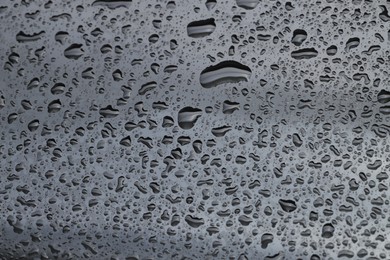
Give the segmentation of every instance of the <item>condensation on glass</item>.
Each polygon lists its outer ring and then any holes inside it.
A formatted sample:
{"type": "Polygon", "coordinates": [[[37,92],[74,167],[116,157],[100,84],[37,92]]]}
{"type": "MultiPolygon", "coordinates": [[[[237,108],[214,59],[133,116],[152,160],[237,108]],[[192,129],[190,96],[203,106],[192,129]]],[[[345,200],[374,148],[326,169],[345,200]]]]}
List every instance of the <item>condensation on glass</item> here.
{"type": "Polygon", "coordinates": [[[388,1],[358,0],[285,1],[269,0],[179,0],[174,1],[88,0],[9,0],[0,2],[0,76],[0,259],[199,259],[390,259],[389,175],[390,135],[389,38],[390,18],[388,1]]]}

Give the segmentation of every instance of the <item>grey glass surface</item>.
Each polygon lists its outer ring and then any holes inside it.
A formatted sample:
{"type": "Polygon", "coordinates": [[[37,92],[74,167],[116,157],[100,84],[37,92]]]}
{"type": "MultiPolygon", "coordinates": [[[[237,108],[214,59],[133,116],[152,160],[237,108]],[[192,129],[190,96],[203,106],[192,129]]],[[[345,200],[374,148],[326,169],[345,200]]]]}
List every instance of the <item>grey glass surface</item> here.
{"type": "Polygon", "coordinates": [[[174,1],[98,0],[71,1],[59,0],[2,0],[0,4],[0,139],[0,259],[9,259],[339,259],[390,259],[389,172],[390,97],[389,66],[389,1],[355,0],[287,1],[265,0],[178,0],[174,1]]]}

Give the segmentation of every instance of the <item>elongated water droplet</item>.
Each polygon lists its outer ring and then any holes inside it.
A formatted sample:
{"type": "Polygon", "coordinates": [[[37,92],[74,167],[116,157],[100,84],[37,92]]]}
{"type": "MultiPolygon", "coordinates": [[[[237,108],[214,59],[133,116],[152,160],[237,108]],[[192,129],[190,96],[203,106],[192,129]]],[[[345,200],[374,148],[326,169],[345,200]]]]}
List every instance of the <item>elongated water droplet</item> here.
{"type": "Polygon", "coordinates": [[[199,38],[207,36],[214,32],[216,26],[214,18],[210,18],[210,19],[196,21],[192,22],[187,25],[187,32],[188,36],[195,38],[199,38]]]}
{"type": "Polygon", "coordinates": [[[84,50],[82,48],[82,44],[71,44],[64,52],[64,56],[69,59],[73,59],[76,60],[81,57],[84,53],[84,50]]]}
{"type": "Polygon", "coordinates": [[[207,88],[214,87],[221,84],[226,83],[234,83],[242,81],[248,81],[251,76],[252,72],[250,68],[238,62],[234,61],[225,61],[213,66],[211,66],[202,71],[200,75],[200,82],[203,87],[207,88]]]}
{"type": "Polygon", "coordinates": [[[189,107],[185,107],[180,110],[178,114],[178,123],[181,128],[185,129],[189,129],[193,128],[195,124],[198,119],[202,114],[202,110],[197,108],[189,107]]]}

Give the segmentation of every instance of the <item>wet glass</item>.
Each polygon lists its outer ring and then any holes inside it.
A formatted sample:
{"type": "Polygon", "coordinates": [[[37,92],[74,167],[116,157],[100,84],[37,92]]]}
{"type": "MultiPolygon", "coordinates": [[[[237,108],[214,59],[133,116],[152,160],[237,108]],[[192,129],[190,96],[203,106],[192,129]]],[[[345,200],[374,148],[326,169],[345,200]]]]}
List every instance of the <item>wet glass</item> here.
{"type": "Polygon", "coordinates": [[[9,0],[0,2],[0,220],[0,259],[299,259],[390,259],[389,175],[390,131],[389,36],[390,7],[388,1],[356,0],[288,1],[266,0],[178,0],[174,1],[96,0],[9,0]]]}

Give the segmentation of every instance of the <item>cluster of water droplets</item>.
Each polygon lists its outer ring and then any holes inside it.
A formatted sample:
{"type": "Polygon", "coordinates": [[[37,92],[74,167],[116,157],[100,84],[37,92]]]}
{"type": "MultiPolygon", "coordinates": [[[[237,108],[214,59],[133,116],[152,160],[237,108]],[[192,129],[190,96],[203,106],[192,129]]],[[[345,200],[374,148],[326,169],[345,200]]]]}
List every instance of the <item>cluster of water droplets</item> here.
{"type": "Polygon", "coordinates": [[[59,1],[45,0],[9,0],[0,4],[1,39],[0,128],[0,259],[208,259],[390,259],[389,174],[390,133],[389,26],[388,2],[367,0],[281,1],[240,0],[152,1],[110,0],[59,1]]]}

